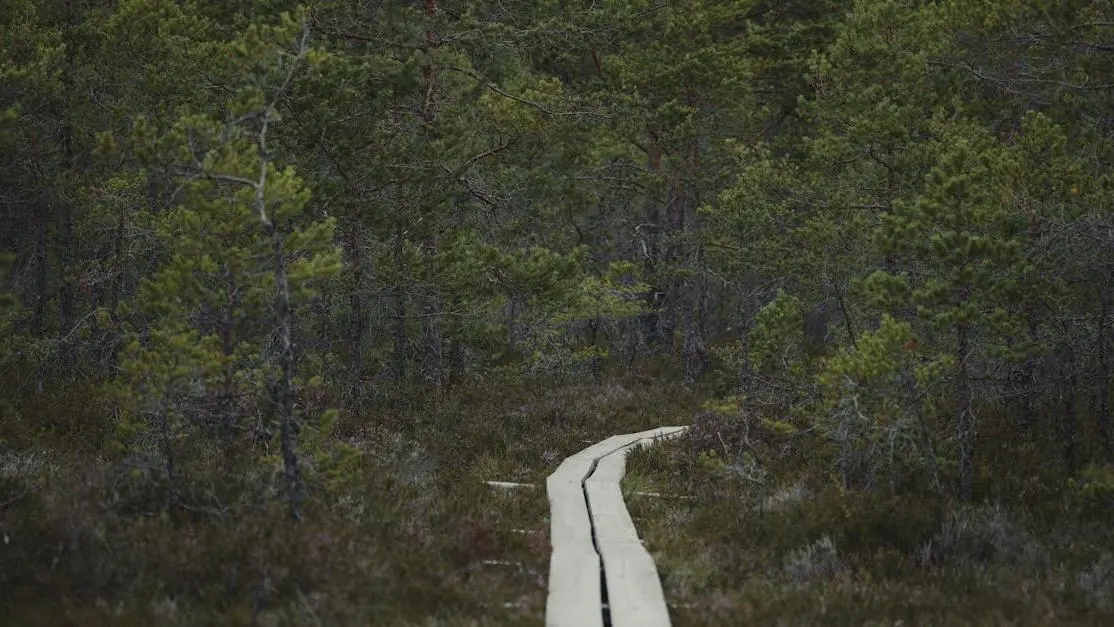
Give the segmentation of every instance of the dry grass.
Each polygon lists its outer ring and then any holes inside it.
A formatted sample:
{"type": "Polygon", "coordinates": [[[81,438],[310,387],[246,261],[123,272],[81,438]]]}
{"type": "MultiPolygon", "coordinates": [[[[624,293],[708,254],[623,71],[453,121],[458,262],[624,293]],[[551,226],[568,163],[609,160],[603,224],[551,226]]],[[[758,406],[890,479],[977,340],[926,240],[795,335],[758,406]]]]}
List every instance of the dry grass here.
{"type": "Polygon", "coordinates": [[[17,437],[0,458],[0,609],[5,625],[537,625],[543,620],[548,554],[547,504],[544,489],[503,491],[486,487],[486,479],[540,484],[564,457],[609,434],[675,422],[692,412],[692,395],[684,391],[616,384],[548,389],[540,386],[495,384],[430,393],[407,408],[377,407],[367,415],[344,417],[336,436],[358,452],[340,477],[322,470],[314,476],[304,522],[294,527],[275,496],[273,466],[238,456],[198,455],[175,487],[176,505],[166,508],[168,490],[155,473],[141,472],[56,436],[53,448],[20,448],[17,437]]]}
{"type": "Polygon", "coordinates": [[[689,500],[633,498],[628,501],[640,532],[657,561],[676,625],[1113,625],[1114,530],[1111,515],[1082,507],[1069,495],[1040,507],[1020,501],[965,506],[924,492],[842,491],[823,476],[823,465],[807,457],[808,443],[798,442],[794,451],[773,462],[763,483],[733,471],[731,461],[702,455],[700,443],[689,438],[632,454],[626,487],[695,497],[689,500]]]}

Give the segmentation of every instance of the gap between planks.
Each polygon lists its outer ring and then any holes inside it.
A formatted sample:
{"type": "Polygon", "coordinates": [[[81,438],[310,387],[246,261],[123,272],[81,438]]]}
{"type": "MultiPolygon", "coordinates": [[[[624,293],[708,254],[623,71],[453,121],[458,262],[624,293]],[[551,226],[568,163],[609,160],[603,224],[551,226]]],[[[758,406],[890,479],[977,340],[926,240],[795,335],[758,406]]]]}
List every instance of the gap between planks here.
{"type": "Polygon", "coordinates": [[[681,434],[688,427],[664,427],[642,432],[613,436],[568,457],[546,481],[551,513],[551,554],[545,625],[553,627],[602,627],[605,623],[617,627],[663,627],[671,624],[656,569],[651,556],[642,545],[625,506],[619,484],[625,472],[626,456],[632,448],[681,434]],[[607,608],[603,601],[606,588],[607,608]]]}

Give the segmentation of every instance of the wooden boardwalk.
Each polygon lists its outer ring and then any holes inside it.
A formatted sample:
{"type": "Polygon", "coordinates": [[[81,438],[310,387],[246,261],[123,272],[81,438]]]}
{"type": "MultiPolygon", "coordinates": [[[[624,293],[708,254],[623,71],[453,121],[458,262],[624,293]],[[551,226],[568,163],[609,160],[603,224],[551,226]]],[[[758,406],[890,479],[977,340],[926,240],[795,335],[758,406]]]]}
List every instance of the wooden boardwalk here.
{"type": "Polygon", "coordinates": [[[619,484],[624,474],[626,456],[631,448],[680,434],[688,427],[664,427],[643,432],[613,436],[566,459],[547,480],[551,519],[551,553],[545,625],[552,627],[654,627],[671,625],[654,562],[639,539],[622,497],[619,484]]]}

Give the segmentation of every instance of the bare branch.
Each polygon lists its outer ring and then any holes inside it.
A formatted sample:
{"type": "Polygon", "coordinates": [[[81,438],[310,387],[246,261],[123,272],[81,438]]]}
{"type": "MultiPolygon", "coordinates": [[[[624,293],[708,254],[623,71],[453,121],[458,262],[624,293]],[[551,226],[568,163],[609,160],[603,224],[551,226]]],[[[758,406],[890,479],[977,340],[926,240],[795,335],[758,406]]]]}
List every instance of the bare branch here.
{"type": "Polygon", "coordinates": [[[464,173],[473,165],[477,162],[488,157],[493,156],[513,146],[517,141],[518,137],[516,136],[503,143],[491,149],[473,156],[466,161],[453,172],[453,176],[458,176],[464,173]]]}
{"type": "Polygon", "coordinates": [[[219,182],[230,183],[244,186],[252,188],[256,188],[261,184],[249,179],[233,175],[222,174],[218,174],[202,171],[201,170],[200,175],[207,179],[219,182]]]}
{"type": "Polygon", "coordinates": [[[507,98],[536,109],[552,116],[582,116],[602,118],[610,117],[606,114],[591,111],[573,112],[562,112],[556,111],[542,104],[511,93],[490,82],[485,81],[484,78],[474,71],[469,69],[453,66],[446,66],[445,69],[464,74],[476,80],[485,87],[495,93],[507,98]]]}

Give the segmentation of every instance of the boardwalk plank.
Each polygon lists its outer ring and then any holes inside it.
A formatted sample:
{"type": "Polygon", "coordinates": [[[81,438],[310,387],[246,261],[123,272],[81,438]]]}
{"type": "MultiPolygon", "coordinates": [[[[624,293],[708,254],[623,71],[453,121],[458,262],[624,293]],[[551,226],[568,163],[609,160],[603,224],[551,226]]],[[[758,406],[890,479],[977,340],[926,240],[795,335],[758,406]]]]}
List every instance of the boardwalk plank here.
{"type": "Polygon", "coordinates": [[[679,434],[685,427],[667,427],[636,433],[612,436],[565,459],[546,482],[551,514],[551,553],[545,625],[553,627],[602,627],[601,556],[609,592],[612,625],[651,626],[670,624],[652,558],[641,546],[618,486],[624,472],[626,454],[634,446],[679,434]],[[611,597],[612,581],[618,596],[611,597]]]}
{"type": "Polygon", "coordinates": [[[585,483],[598,551],[601,557],[607,585],[612,627],[668,627],[671,623],[656,567],[651,556],[643,546],[622,497],[620,482],[625,473],[626,457],[632,449],[646,440],[641,439],[600,459],[596,470],[585,483]]]}

